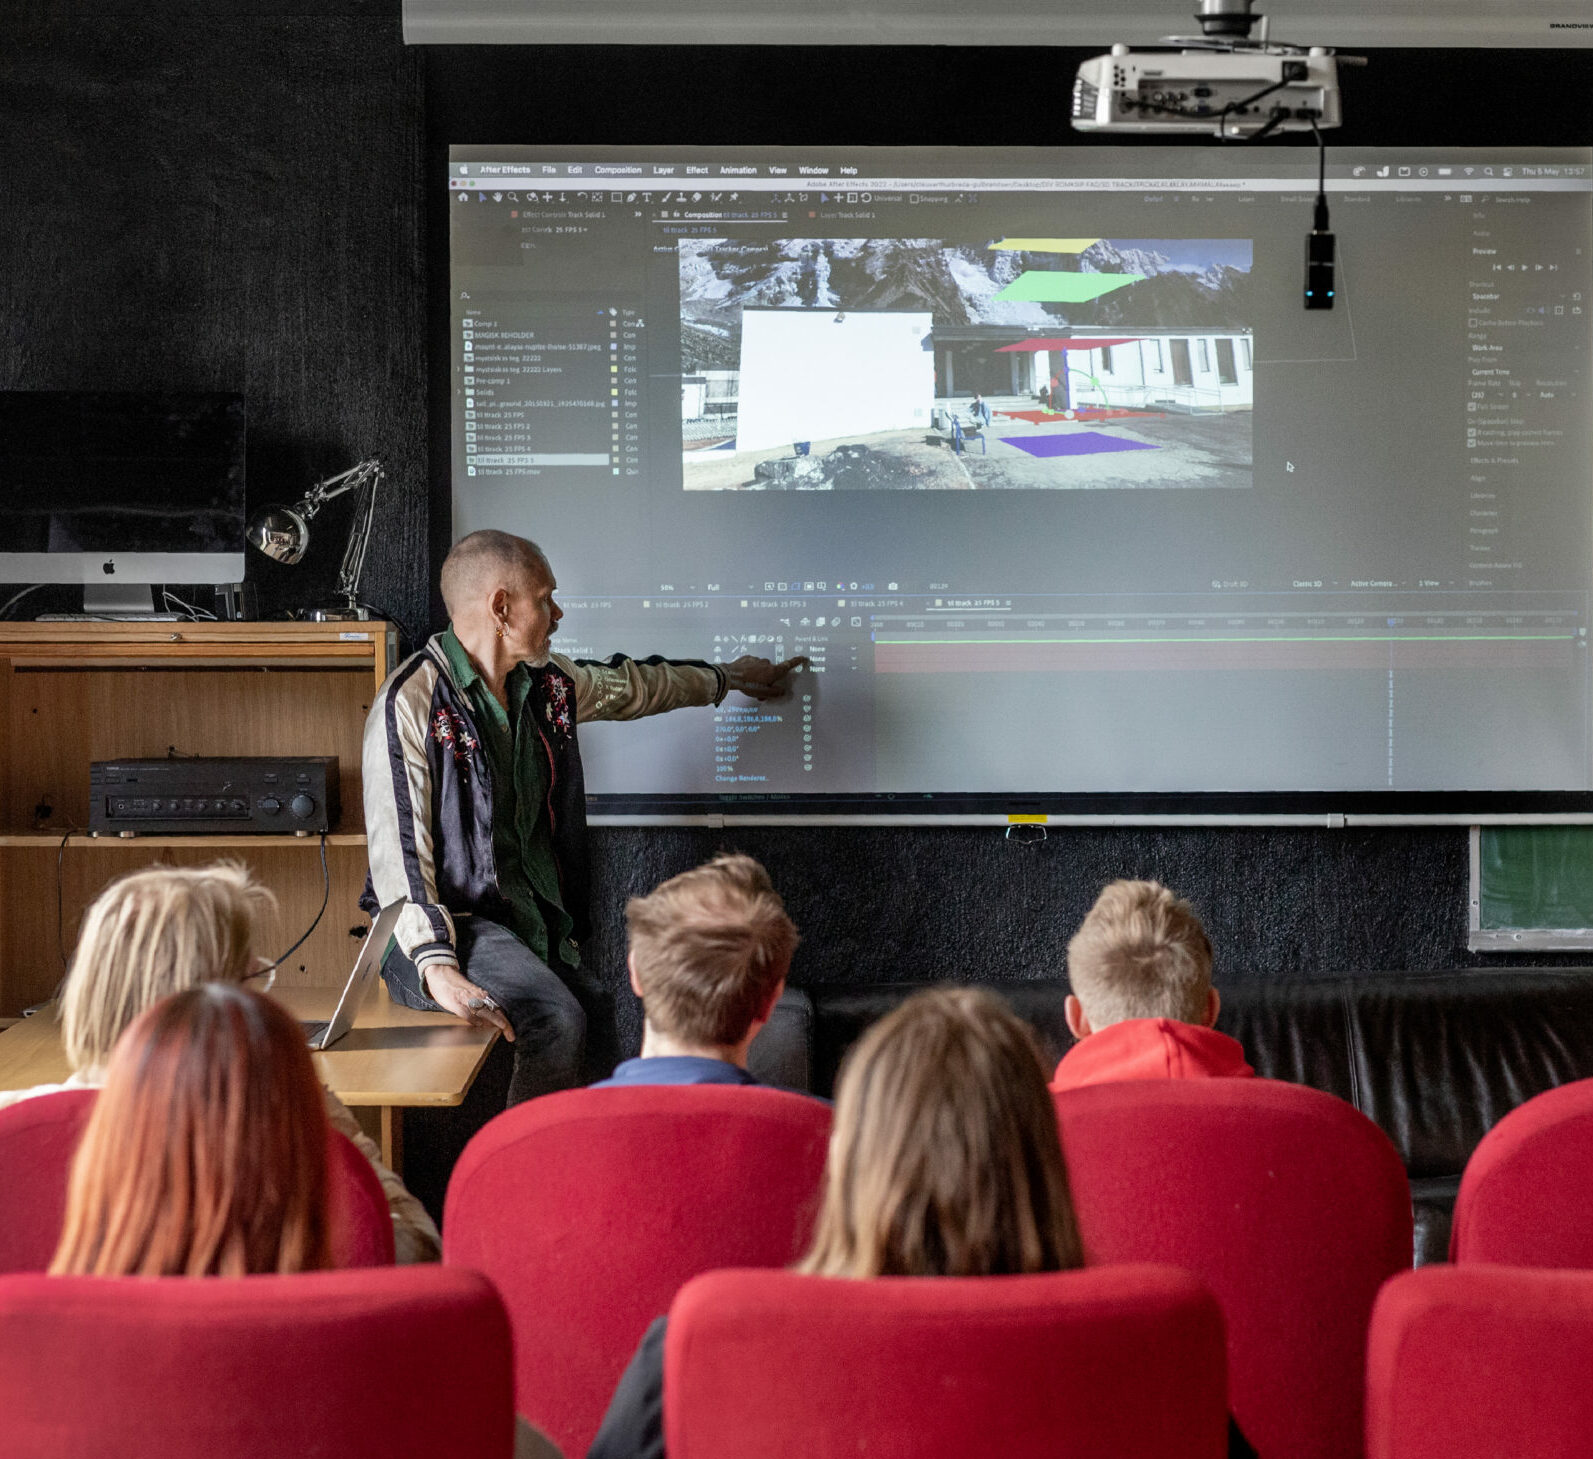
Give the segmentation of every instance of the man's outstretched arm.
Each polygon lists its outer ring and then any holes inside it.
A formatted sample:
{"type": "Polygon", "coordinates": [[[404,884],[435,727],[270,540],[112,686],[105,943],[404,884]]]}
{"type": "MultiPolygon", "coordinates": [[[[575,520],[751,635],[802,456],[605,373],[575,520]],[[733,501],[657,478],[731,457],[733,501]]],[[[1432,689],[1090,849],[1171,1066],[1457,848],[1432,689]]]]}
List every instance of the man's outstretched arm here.
{"type": "Polygon", "coordinates": [[[637,659],[617,655],[606,661],[572,661],[554,657],[575,680],[577,721],[635,719],[683,707],[719,704],[728,692],[738,692],[758,700],[776,699],[789,692],[788,675],[807,660],[800,656],[778,663],[746,655],[727,665],[659,658],[637,659]]]}

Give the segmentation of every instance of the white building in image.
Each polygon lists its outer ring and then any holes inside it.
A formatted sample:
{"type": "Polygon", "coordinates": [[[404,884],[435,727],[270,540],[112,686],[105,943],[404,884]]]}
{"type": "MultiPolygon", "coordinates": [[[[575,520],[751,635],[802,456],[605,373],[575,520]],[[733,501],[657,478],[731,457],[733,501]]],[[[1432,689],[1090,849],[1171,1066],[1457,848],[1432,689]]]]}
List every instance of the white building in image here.
{"type": "Polygon", "coordinates": [[[1253,408],[1254,346],[1250,332],[1218,333],[1168,331],[1140,334],[1093,348],[1072,347],[1036,355],[1034,377],[1039,385],[1066,372],[1065,387],[1052,408],[1126,408],[1211,414],[1253,408]]]}

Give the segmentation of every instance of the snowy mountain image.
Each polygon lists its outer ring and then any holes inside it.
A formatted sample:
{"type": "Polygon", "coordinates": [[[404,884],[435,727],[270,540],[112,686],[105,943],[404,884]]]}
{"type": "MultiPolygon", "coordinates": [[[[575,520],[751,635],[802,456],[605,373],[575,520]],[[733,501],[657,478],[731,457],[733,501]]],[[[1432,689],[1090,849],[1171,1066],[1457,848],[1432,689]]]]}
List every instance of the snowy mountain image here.
{"type": "Polygon", "coordinates": [[[1251,239],[1110,239],[1034,233],[956,240],[929,238],[724,238],[677,240],[682,356],[682,486],[693,491],[1244,489],[1253,486],[1251,424],[1256,366],[1250,307],[1251,239]]]}
{"type": "Polygon", "coordinates": [[[1251,249],[1249,240],[1094,240],[1078,254],[1016,249],[932,239],[849,239],[683,240],[678,244],[683,365],[686,370],[735,369],[738,357],[741,312],[746,309],[928,310],[937,326],[993,326],[1052,331],[1060,326],[1241,327],[1247,318],[1251,249]],[[1084,302],[1054,303],[1002,296],[1023,274],[1057,272],[1138,276],[1133,281],[1084,302]]]}

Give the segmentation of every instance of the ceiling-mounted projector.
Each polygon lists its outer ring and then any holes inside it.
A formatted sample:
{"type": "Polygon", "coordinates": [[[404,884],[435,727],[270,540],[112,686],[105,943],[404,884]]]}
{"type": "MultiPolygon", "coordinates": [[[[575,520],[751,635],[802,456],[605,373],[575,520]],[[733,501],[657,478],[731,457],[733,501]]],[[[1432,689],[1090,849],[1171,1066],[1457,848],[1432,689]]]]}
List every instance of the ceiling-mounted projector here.
{"type": "Polygon", "coordinates": [[[1072,96],[1072,123],[1077,130],[1132,132],[1198,132],[1228,138],[1253,138],[1279,131],[1308,131],[1336,127],[1342,121],[1336,55],[1329,49],[1270,42],[1264,18],[1250,14],[1251,0],[1199,0],[1200,37],[1166,37],[1170,49],[1133,51],[1126,45],[1113,45],[1109,54],[1087,60],[1079,69],[1072,96]],[[1262,34],[1253,40],[1249,32],[1259,20],[1262,34]]]}

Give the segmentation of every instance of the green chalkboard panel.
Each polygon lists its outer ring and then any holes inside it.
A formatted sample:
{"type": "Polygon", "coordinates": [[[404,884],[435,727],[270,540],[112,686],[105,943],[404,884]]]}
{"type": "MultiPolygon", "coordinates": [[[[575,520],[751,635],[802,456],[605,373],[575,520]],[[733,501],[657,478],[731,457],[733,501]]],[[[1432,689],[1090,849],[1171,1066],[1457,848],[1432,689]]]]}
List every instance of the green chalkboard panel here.
{"type": "Polygon", "coordinates": [[[1583,946],[1593,941],[1593,825],[1478,826],[1472,832],[1472,943],[1474,947],[1509,945],[1526,947],[1583,946]]]}

